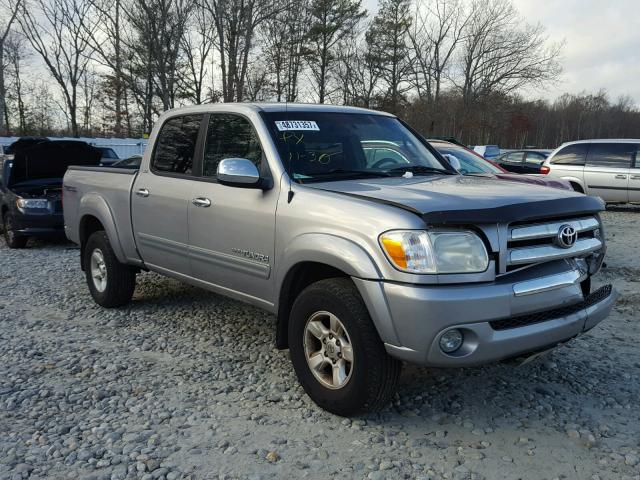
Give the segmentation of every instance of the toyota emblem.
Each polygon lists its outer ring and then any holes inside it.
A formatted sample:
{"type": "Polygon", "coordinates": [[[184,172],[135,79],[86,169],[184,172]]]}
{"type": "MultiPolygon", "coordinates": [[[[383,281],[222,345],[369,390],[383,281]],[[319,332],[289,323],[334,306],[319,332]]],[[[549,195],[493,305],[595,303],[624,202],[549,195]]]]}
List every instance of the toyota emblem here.
{"type": "Polygon", "coordinates": [[[577,232],[575,228],[570,225],[566,224],[560,227],[557,234],[556,241],[557,245],[563,248],[568,248],[572,247],[575,243],[577,239],[577,232]]]}

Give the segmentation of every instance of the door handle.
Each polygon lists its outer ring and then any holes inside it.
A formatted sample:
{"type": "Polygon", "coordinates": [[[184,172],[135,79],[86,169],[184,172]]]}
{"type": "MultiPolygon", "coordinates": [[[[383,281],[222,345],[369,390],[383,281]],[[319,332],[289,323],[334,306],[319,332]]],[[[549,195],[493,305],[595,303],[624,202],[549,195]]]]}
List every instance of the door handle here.
{"type": "Polygon", "coordinates": [[[211,206],[211,200],[205,197],[197,197],[192,200],[193,204],[198,207],[206,208],[211,206]]]}
{"type": "Polygon", "coordinates": [[[145,188],[141,188],[136,191],[136,195],[142,197],[148,197],[149,195],[149,190],[145,188]]]}
{"type": "Polygon", "coordinates": [[[640,175],[631,175],[631,177],[630,178],[634,180],[640,180],[640,175]]]}
{"type": "Polygon", "coordinates": [[[619,179],[627,179],[627,175],[622,174],[618,174],[614,176],[616,177],[614,178],[619,179]]]}

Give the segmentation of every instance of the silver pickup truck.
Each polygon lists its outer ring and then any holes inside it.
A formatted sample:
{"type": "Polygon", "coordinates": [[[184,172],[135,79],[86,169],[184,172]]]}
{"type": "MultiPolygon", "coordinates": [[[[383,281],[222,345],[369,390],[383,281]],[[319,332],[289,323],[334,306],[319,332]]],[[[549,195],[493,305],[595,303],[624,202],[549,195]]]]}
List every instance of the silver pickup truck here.
{"type": "Polygon", "coordinates": [[[65,234],[81,247],[81,263],[93,300],[105,307],[118,307],[132,300],[137,272],[149,270],[262,307],[276,315],[276,345],[287,349],[300,382],[317,405],[342,416],[382,407],[394,393],[402,361],[440,367],[459,367],[536,354],[589,330],[608,315],[617,295],[610,285],[591,292],[591,278],[602,266],[605,249],[599,199],[568,191],[457,173],[422,137],[393,115],[356,108],[283,104],[217,104],[178,109],[165,113],[156,124],[139,168],[71,167],[63,180],[65,234]]]}

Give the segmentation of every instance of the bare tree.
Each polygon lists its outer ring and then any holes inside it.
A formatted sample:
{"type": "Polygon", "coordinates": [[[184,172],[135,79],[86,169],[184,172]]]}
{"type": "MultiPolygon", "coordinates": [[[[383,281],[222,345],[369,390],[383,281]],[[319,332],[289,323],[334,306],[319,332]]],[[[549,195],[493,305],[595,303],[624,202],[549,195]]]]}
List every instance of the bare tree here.
{"type": "Polygon", "coordinates": [[[308,30],[305,54],[310,69],[317,93],[319,103],[324,103],[328,94],[328,87],[331,73],[336,68],[337,48],[340,42],[354,31],[359,23],[366,15],[366,11],[362,9],[360,0],[312,0],[310,7],[310,25],[308,30]]]}
{"type": "Polygon", "coordinates": [[[437,105],[444,80],[454,57],[454,53],[460,42],[467,24],[471,18],[461,0],[436,0],[429,2],[422,0],[416,0],[416,6],[415,23],[409,34],[414,53],[414,85],[419,98],[429,101],[434,101],[437,105]]]}
{"type": "Polygon", "coordinates": [[[309,0],[289,0],[285,9],[277,11],[271,16],[266,18],[260,29],[260,37],[263,52],[270,66],[270,73],[274,80],[275,97],[278,102],[283,100],[295,101],[298,95],[299,76],[302,68],[304,43],[308,20],[309,8],[309,0]]]}
{"type": "Polygon", "coordinates": [[[524,23],[510,0],[475,0],[472,6],[472,13],[465,32],[465,38],[462,44],[461,56],[462,78],[457,82],[466,104],[495,92],[510,93],[526,86],[539,86],[556,79],[562,70],[558,60],[562,44],[549,44],[544,29],[540,24],[532,25],[524,23]]]}
{"type": "Polygon", "coordinates": [[[93,52],[91,37],[96,31],[95,20],[91,18],[92,4],[90,0],[33,0],[28,3],[24,3],[18,20],[24,33],[33,48],[40,56],[61,90],[69,119],[72,136],[79,136],[79,128],[77,119],[78,95],[81,82],[90,62],[93,52]]]}
{"type": "Polygon", "coordinates": [[[249,64],[249,55],[252,50],[255,32],[262,22],[271,17],[283,6],[273,0],[202,0],[208,12],[215,31],[215,46],[219,57],[222,81],[222,93],[224,101],[242,101],[245,91],[245,85],[249,64]]]}
{"type": "MultiPolygon", "coordinates": [[[[121,136],[123,132],[123,101],[125,85],[123,76],[124,48],[122,33],[126,26],[123,11],[123,0],[93,0],[92,7],[97,20],[95,27],[96,32],[88,32],[92,47],[96,51],[99,63],[107,67],[112,72],[110,82],[111,89],[110,96],[113,101],[113,108],[114,120],[113,131],[116,137],[121,136]]],[[[90,29],[94,25],[89,25],[90,29]]]]}
{"type": "Polygon", "coordinates": [[[182,40],[182,48],[186,61],[186,71],[184,76],[180,79],[180,88],[184,97],[196,104],[202,104],[205,98],[205,83],[208,72],[207,67],[211,59],[211,55],[213,48],[213,42],[214,34],[213,27],[209,21],[206,9],[200,4],[196,4],[189,27],[182,40]]]}
{"type": "MultiPolygon", "coordinates": [[[[13,98],[16,104],[18,117],[18,131],[20,135],[24,135],[26,131],[27,127],[25,100],[25,93],[23,83],[23,65],[25,60],[29,55],[26,44],[26,40],[24,36],[16,32],[13,32],[7,37],[5,45],[5,59],[7,63],[7,71],[10,84],[12,88],[8,96],[13,98]]],[[[8,109],[5,104],[6,117],[9,118],[8,109]]],[[[6,121],[7,131],[9,128],[9,120],[6,121]]]]}
{"type": "Polygon", "coordinates": [[[0,134],[5,134],[8,127],[6,123],[7,118],[6,105],[5,66],[6,68],[5,53],[6,43],[21,6],[21,0],[0,0],[0,13],[4,21],[0,27],[0,134]]]}
{"type": "MultiPolygon", "coordinates": [[[[132,4],[126,9],[129,20],[138,35],[139,40],[148,49],[147,58],[151,71],[151,75],[161,101],[163,109],[167,110],[174,107],[177,91],[179,72],[179,55],[181,51],[181,46],[194,5],[191,0],[134,0],[132,4]]],[[[139,44],[132,44],[129,48],[139,48],[139,44]]]]}
{"type": "Polygon", "coordinates": [[[379,10],[370,25],[366,35],[366,42],[369,48],[368,54],[379,67],[381,76],[388,88],[386,106],[392,111],[397,112],[403,96],[411,87],[409,81],[411,74],[413,61],[408,42],[409,38],[409,31],[412,21],[410,10],[411,4],[409,0],[381,0],[379,10]]]}
{"type": "Polygon", "coordinates": [[[336,76],[340,79],[340,87],[343,104],[360,106],[367,108],[374,107],[374,99],[378,92],[380,86],[381,70],[378,63],[369,50],[367,42],[361,42],[358,34],[349,37],[346,41],[342,42],[339,51],[339,59],[336,76]]]}

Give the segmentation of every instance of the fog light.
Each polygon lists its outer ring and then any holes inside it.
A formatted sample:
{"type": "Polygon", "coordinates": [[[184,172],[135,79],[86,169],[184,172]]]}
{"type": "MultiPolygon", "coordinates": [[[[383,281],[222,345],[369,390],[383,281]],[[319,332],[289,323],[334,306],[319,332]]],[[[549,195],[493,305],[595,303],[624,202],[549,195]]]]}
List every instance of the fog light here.
{"type": "Polygon", "coordinates": [[[459,349],[463,342],[464,337],[461,331],[457,329],[453,329],[444,333],[440,338],[440,344],[441,350],[445,353],[452,353],[459,349]]]}

